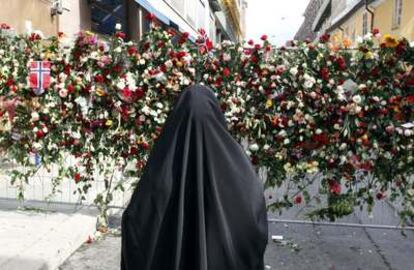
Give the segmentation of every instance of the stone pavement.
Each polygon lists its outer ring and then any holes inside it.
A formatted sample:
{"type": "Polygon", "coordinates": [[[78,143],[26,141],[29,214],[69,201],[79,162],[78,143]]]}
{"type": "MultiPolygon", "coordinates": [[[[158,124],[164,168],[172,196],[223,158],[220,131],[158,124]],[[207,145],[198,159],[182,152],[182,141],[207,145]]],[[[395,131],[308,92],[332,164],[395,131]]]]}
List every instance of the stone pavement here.
{"type": "MultiPolygon", "coordinates": [[[[414,232],[406,231],[407,236],[403,236],[400,231],[390,230],[305,225],[297,224],[292,225],[276,223],[269,225],[269,238],[273,235],[283,235],[285,240],[281,243],[269,241],[265,257],[267,269],[290,270],[394,270],[409,270],[414,269],[414,232]]],[[[120,235],[107,235],[102,239],[90,244],[85,244],[66,261],[59,269],[64,270],[84,270],[88,269],[111,270],[119,269],[120,253],[120,235]]],[[[373,218],[363,213],[357,213],[342,220],[341,222],[381,224],[388,225],[397,225],[398,221],[394,209],[385,203],[379,203],[376,207],[373,218]]],[[[280,218],[298,218],[304,209],[294,208],[283,214],[280,218]]],[[[112,227],[119,227],[120,217],[113,217],[112,227]]],[[[279,218],[270,213],[270,217],[279,218]]]]}
{"type": "Polygon", "coordinates": [[[83,243],[87,240],[89,235],[95,232],[97,211],[87,207],[77,207],[66,205],[59,205],[59,208],[52,205],[47,206],[43,203],[37,202],[27,202],[24,204],[33,207],[29,210],[15,210],[19,207],[17,200],[0,199],[0,270],[52,270],[57,268],[61,264],[83,243]]]}

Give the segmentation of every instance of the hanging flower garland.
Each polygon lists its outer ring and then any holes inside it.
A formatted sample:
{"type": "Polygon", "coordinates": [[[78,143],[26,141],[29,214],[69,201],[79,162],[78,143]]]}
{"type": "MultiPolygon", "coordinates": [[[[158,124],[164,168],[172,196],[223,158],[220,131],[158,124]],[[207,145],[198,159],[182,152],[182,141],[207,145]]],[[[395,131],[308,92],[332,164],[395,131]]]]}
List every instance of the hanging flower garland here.
{"type": "Polygon", "coordinates": [[[138,177],[142,171],[153,143],[157,138],[176,97],[183,88],[194,83],[205,83],[217,93],[230,130],[239,141],[247,141],[247,153],[258,168],[265,168],[267,174],[266,187],[285,187],[285,196],[270,199],[270,208],[277,209],[307,202],[326,194],[329,204],[312,212],[310,216],[331,219],[352,213],[355,206],[372,208],[376,200],[401,199],[403,203],[402,218],[413,218],[414,201],[413,160],[414,130],[414,44],[387,36],[381,39],[377,30],[360,42],[354,50],[347,43],[341,47],[330,42],[328,36],[322,36],[319,42],[293,42],[289,48],[273,48],[264,34],[259,44],[252,41],[237,44],[227,41],[213,46],[202,29],[195,43],[190,42],[188,34],[162,29],[153,22],[153,28],[137,43],[125,41],[125,34],[119,29],[109,40],[101,40],[94,33],[84,32],[79,34],[73,44],[67,44],[65,35],[45,39],[37,34],[18,36],[10,34],[10,27],[1,25],[0,48],[0,118],[1,122],[0,143],[5,154],[19,164],[31,169],[25,171],[13,170],[12,182],[22,187],[40,167],[31,161],[29,152],[40,156],[42,168],[58,167],[58,174],[52,181],[57,186],[63,178],[73,179],[83,197],[99,175],[104,179],[107,192],[97,196],[96,201],[104,213],[112,198],[112,192],[117,189],[124,190],[123,182],[113,182],[114,171],[138,177]],[[311,188],[316,183],[320,190],[312,195],[311,188]],[[66,162],[69,157],[75,160],[74,164],[66,162]],[[43,67],[47,72],[44,78],[43,67]]]}

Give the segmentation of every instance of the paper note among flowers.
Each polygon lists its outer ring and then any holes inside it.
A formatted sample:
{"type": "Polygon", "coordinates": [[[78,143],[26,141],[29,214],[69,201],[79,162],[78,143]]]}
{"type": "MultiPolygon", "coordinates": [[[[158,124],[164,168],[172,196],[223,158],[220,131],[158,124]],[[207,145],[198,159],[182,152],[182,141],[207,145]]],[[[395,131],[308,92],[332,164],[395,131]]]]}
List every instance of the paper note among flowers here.
{"type": "Polygon", "coordinates": [[[407,123],[403,124],[402,123],[402,127],[409,129],[414,127],[414,123],[410,122],[407,123]]]}

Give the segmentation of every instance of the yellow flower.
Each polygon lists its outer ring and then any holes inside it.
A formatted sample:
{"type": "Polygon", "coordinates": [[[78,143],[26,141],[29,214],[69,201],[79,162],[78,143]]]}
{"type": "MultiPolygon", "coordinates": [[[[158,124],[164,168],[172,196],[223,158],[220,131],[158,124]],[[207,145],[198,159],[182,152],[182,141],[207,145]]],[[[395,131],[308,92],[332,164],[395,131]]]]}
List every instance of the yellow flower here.
{"type": "Polygon", "coordinates": [[[389,48],[396,48],[394,47],[398,46],[398,42],[396,38],[390,35],[385,35],[384,38],[384,42],[386,47],[389,48]]]}
{"type": "Polygon", "coordinates": [[[105,124],[107,127],[111,127],[113,125],[113,121],[109,119],[107,120],[106,120],[105,124]]]}
{"type": "Polygon", "coordinates": [[[365,59],[373,59],[373,53],[371,51],[367,51],[369,52],[365,53],[365,59]]]}
{"type": "Polygon", "coordinates": [[[266,103],[266,108],[269,108],[273,106],[273,102],[272,99],[268,99],[266,103]]]}
{"type": "Polygon", "coordinates": [[[106,95],[106,93],[103,88],[99,87],[97,87],[96,89],[96,93],[98,96],[102,96],[101,97],[106,95]]]}

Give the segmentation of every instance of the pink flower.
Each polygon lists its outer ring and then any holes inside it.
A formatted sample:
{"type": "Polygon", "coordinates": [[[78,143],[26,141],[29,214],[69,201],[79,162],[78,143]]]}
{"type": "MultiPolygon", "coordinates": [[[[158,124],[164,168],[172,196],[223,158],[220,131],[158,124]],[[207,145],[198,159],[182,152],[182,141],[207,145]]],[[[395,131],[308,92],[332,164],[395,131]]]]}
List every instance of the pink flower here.
{"type": "Polygon", "coordinates": [[[68,91],[65,89],[61,89],[59,92],[59,96],[62,98],[66,98],[68,94],[68,91]]]}
{"type": "Polygon", "coordinates": [[[336,182],[338,181],[332,180],[328,180],[329,192],[333,194],[338,195],[341,193],[341,187],[340,183],[336,182]]]}

